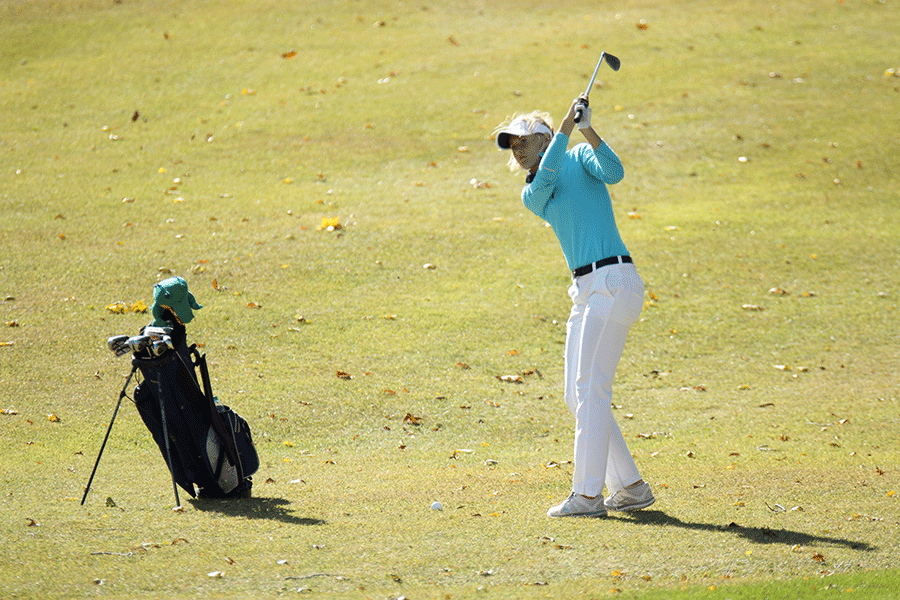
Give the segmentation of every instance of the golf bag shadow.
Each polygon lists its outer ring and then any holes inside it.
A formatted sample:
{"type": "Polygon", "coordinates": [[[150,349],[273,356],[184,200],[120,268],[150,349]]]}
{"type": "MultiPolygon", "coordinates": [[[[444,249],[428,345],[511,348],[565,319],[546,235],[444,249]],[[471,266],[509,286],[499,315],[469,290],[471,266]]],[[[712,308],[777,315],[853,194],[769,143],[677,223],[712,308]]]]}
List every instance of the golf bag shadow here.
{"type": "Polygon", "coordinates": [[[145,425],[149,429],[169,468],[174,482],[193,497],[216,498],[249,497],[252,485],[251,477],[260,465],[247,421],[212,396],[205,355],[200,355],[194,344],[189,348],[181,341],[175,347],[158,356],[142,350],[132,356],[132,365],[140,370],[144,380],[135,387],[134,402],[145,425]],[[202,389],[197,377],[197,369],[201,374],[202,389]]]}

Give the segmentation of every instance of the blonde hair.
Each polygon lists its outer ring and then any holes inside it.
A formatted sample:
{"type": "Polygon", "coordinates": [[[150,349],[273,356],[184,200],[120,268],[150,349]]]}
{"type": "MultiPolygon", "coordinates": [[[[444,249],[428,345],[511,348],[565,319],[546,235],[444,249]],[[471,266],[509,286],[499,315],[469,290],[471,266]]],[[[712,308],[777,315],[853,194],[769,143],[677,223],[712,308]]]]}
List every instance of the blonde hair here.
{"type": "MultiPolygon", "coordinates": [[[[529,113],[516,113],[511,117],[496,127],[492,134],[495,137],[513,123],[521,121],[525,123],[527,131],[534,132],[535,128],[540,124],[545,126],[554,131],[553,121],[552,117],[549,113],[542,111],[533,111],[529,113]]],[[[512,153],[507,164],[512,172],[522,168],[516,160],[514,155],[512,153]]],[[[552,136],[552,134],[543,134],[552,136]]]]}

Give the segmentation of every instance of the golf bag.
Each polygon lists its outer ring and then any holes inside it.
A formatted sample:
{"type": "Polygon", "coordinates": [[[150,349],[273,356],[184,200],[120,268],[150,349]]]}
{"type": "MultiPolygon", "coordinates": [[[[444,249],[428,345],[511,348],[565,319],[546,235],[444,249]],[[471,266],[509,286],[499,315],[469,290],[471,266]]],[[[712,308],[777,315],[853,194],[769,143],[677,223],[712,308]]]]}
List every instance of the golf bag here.
{"type": "Polygon", "coordinates": [[[143,421],[151,433],[170,469],[174,482],[193,497],[219,498],[249,497],[252,484],[251,477],[259,468],[259,461],[248,424],[242,417],[218,401],[212,394],[205,355],[200,355],[195,346],[187,347],[182,336],[175,344],[158,355],[148,350],[142,350],[133,354],[132,363],[142,374],[144,380],[135,387],[134,402],[143,421]],[[196,376],[199,369],[202,387],[196,376]]]}

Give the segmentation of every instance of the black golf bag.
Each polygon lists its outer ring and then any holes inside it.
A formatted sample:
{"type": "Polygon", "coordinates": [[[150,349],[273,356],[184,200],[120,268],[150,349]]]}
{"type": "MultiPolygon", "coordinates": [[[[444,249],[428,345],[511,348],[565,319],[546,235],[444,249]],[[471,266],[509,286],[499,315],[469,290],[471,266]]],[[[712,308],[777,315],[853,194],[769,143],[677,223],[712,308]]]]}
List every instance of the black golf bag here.
{"type": "Polygon", "coordinates": [[[142,374],[143,380],[135,389],[134,398],[139,414],[152,435],[170,469],[174,482],[193,497],[219,498],[249,497],[252,484],[251,477],[259,468],[259,461],[247,421],[213,397],[205,356],[198,352],[195,345],[187,347],[183,336],[174,336],[174,346],[157,356],[146,350],[134,353],[131,362],[142,374]],[[202,377],[198,382],[197,369],[202,377]]]}

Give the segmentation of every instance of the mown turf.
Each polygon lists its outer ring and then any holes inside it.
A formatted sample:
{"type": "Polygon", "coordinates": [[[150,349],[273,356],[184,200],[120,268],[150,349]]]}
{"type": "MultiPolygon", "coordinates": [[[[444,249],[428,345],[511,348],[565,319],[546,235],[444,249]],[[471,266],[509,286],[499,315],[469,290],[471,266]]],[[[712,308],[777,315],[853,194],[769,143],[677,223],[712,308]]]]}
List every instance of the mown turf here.
{"type": "Polygon", "coordinates": [[[302,590],[316,597],[428,598],[661,597],[758,598],[889,597],[897,579],[897,330],[897,134],[892,119],[898,105],[897,17],[889,2],[682,2],[589,8],[580,3],[218,2],[0,2],[0,451],[3,460],[1,598],[273,597],[302,590]],[[568,307],[566,266],[551,231],[518,202],[521,177],[509,173],[489,134],[511,113],[543,108],[558,118],[585,85],[601,49],[623,59],[620,72],[603,71],[591,95],[596,127],[623,160],[627,178],[611,189],[620,230],[648,287],[645,310],[631,333],[615,384],[616,415],[658,503],[642,513],[588,521],[548,520],[544,512],[570,489],[572,422],[562,400],[562,344],[568,307]],[[129,401],[122,406],[85,507],[78,505],[129,365],[104,348],[108,335],[137,332],[149,315],[108,311],[116,301],[150,303],[153,282],[173,274],[184,276],[203,307],[187,331],[209,356],[215,392],[250,422],[262,461],[251,500],[225,504],[185,500],[176,514],[166,467],[129,401]],[[340,230],[320,230],[323,220],[337,218],[340,230]]]}

